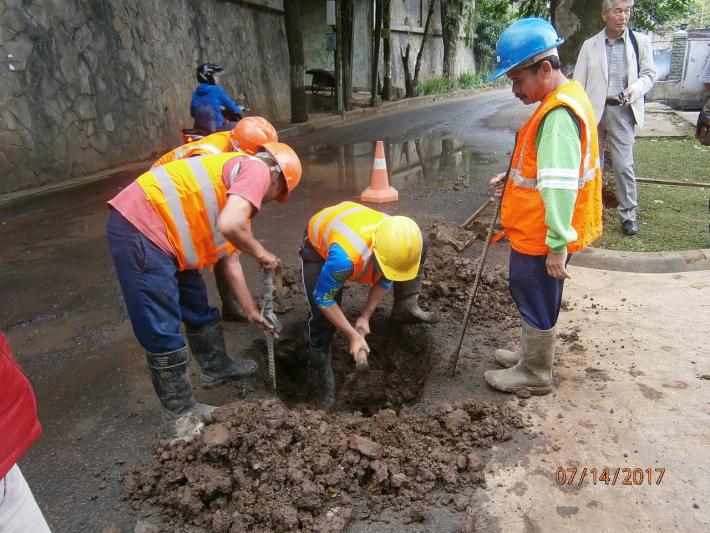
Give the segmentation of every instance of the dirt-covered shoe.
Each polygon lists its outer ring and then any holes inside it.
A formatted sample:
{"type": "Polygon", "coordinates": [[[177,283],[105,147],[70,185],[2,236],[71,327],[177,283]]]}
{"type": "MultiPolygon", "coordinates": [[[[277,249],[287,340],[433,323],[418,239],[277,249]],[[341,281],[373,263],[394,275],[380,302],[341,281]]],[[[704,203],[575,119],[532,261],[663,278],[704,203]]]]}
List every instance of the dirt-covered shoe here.
{"type": "Polygon", "coordinates": [[[505,368],[509,368],[515,366],[519,361],[521,357],[521,350],[512,351],[503,349],[497,349],[494,353],[494,357],[496,362],[501,366],[505,368]]]}
{"type": "Polygon", "coordinates": [[[554,360],[556,327],[544,331],[533,328],[524,322],[520,360],[514,367],[498,370],[492,370],[485,372],[484,377],[488,384],[495,389],[504,392],[515,393],[522,389],[528,389],[533,395],[545,395],[552,391],[552,368],[554,360]]]}
{"type": "Polygon", "coordinates": [[[223,321],[248,322],[246,315],[241,307],[236,300],[231,292],[222,272],[219,268],[215,268],[214,273],[215,280],[219,295],[222,302],[222,310],[221,317],[223,321]]]}
{"type": "Polygon", "coordinates": [[[167,419],[176,419],[188,413],[193,413],[208,421],[211,417],[214,407],[202,404],[194,400],[188,374],[188,350],[186,346],[172,352],[156,353],[146,352],[147,360],[153,385],[161,404],[161,410],[167,419]]]}
{"type": "Polygon", "coordinates": [[[313,399],[318,406],[326,411],[331,409],[335,403],[335,381],[331,361],[331,351],[329,346],[321,349],[309,348],[309,367],[308,372],[310,384],[309,385],[313,393],[313,399]]]}
{"type": "Polygon", "coordinates": [[[411,323],[433,323],[439,320],[434,313],[425,311],[419,306],[418,300],[421,290],[423,274],[419,273],[414,279],[404,282],[394,282],[393,294],[394,296],[394,302],[391,313],[391,319],[398,322],[411,323]]]}
{"type": "Polygon", "coordinates": [[[233,361],[227,354],[221,322],[219,319],[203,326],[196,326],[186,325],[188,343],[195,358],[202,370],[202,380],[205,388],[212,388],[228,381],[245,377],[253,374],[257,369],[257,364],[251,360],[240,362],[233,361]]]}

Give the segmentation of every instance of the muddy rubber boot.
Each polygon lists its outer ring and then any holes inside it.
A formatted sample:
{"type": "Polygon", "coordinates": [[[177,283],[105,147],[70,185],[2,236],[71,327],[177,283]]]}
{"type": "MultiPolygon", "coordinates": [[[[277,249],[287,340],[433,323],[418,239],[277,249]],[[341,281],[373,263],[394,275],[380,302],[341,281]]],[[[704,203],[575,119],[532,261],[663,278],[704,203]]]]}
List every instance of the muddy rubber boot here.
{"type": "Polygon", "coordinates": [[[545,395],[552,391],[552,367],[554,359],[556,327],[544,331],[533,328],[524,322],[521,349],[522,353],[519,361],[514,367],[500,370],[492,370],[485,372],[484,377],[488,384],[495,389],[504,392],[515,393],[522,389],[528,389],[533,395],[545,395]]]}
{"type": "Polygon", "coordinates": [[[398,322],[413,323],[422,323],[420,322],[432,323],[437,321],[437,317],[431,312],[427,312],[421,309],[418,303],[418,299],[420,294],[424,274],[420,273],[414,279],[404,282],[394,282],[394,302],[391,314],[391,319],[398,322]]]}
{"type": "Polygon", "coordinates": [[[523,352],[524,334],[524,329],[527,324],[524,319],[521,319],[522,328],[521,335],[521,347],[517,350],[513,351],[504,349],[497,349],[494,353],[494,359],[499,365],[505,368],[509,368],[515,366],[519,361],[523,352]]]}
{"type": "Polygon", "coordinates": [[[245,322],[249,322],[243,310],[234,297],[230,290],[225,278],[219,268],[214,268],[214,275],[218,291],[222,304],[222,309],[221,316],[223,321],[245,322]]]}
{"type": "Polygon", "coordinates": [[[496,362],[501,366],[505,368],[509,368],[515,366],[519,361],[521,357],[522,353],[522,349],[520,349],[513,351],[502,349],[497,349],[494,353],[494,357],[496,362]]]}
{"type": "Polygon", "coordinates": [[[215,407],[200,403],[194,400],[188,374],[188,347],[183,347],[176,351],[163,353],[154,353],[146,352],[147,360],[153,385],[161,404],[161,409],[166,418],[173,420],[188,414],[195,414],[207,421],[211,421],[211,414],[215,407]]]}
{"type": "Polygon", "coordinates": [[[334,375],[331,362],[331,352],[330,347],[318,349],[309,348],[309,377],[311,390],[314,392],[314,399],[318,406],[324,410],[330,410],[333,406],[335,402],[335,384],[334,375]]]}
{"type": "Polygon", "coordinates": [[[202,370],[202,380],[205,388],[212,388],[228,381],[252,375],[257,370],[257,364],[253,361],[235,362],[227,354],[221,322],[219,319],[209,324],[198,327],[186,325],[187,338],[190,349],[202,370]]]}

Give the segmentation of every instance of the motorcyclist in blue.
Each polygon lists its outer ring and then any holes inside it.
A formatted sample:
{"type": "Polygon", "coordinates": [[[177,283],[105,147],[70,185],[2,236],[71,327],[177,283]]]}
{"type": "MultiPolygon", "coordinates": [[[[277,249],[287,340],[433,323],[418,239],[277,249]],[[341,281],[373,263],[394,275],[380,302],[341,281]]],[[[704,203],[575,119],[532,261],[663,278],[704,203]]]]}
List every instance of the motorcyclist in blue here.
{"type": "Polygon", "coordinates": [[[193,93],[190,109],[190,114],[195,120],[193,128],[211,132],[232,130],[236,122],[226,121],[222,113],[223,109],[233,115],[241,115],[243,111],[241,107],[233,102],[225,90],[219,86],[219,78],[224,72],[223,68],[213,63],[203,63],[197,69],[197,79],[199,84],[193,93]]]}

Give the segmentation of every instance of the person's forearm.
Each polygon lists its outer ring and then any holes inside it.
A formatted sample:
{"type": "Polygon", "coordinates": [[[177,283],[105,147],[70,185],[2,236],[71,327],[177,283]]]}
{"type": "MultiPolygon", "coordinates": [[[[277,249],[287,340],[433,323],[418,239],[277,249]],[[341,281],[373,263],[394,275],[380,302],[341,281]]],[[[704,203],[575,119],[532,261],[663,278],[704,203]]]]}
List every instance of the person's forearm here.
{"type": "Polygon", "coordinates": [[[567,244],[577,239],[577,233],[571,224],[577,192],[572,190],[563,190],[547,188],[540,190],[545,208],[546,213],[545,220],[547,227],[546,244],[552,252],[559,254],[565,252],[567,244]]]}
{"type": "Polygon", "coordinates": [[[347,319],[339,305],[336,303],[328,307],[320,308],[321,313],[340,331],[349,338],[357,334],[357,332],[347,319]]]}
{"type": "Polygon", "coordinates": [[[223,233],[224,237],[232,244],[242,252],[256,258],[260,257],[266,251],[259,241],[254,237],[248,224],[239,224],[229,229],[229,231],[223,233]]]}
{"type": "Polygon", "coordinates": [[[215,268],[219,268],[222,272],[231,292],[235,296],[247,315],[247,317],[259,312],[250,292],[243,271],[237,252],[219,261],[215,268]]]}
{"type": "Polygon", "coordinates": [[[366,319],[369,320],[372,315],[379,304],[384,298],[388,291],[384,288],[377,284],[371,286],[365,307],[362,311],[361,316],[366,319]]]}

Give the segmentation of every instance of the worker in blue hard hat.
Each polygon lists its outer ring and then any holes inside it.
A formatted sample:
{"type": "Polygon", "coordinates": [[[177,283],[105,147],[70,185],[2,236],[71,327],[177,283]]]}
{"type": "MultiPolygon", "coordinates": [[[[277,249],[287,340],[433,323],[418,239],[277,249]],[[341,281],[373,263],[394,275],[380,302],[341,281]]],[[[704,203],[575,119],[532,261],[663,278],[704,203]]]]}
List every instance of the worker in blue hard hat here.
{"type": "Polygon", "coordinates": [[[517,21],[503,32],[496,45],[497,65],[489,80],[505,75],[511,80],[513,93],[526,104],[540,103],[532,115],[518,132],[507,181],[505,173],[499,174],[490,181],[495,188],[504,187],[500,218],[511,247],[509,266],[509,289],[521,316],[522,330],[521,348],[516,351],[496,350],[494,359],[506,369],[486,371],[485,379],[494,389],[514,393],[524,388],[535,394],[546,394],[551,391],[556,325],[560,307],[564,280],[570,277],[566,266],[571,254],[581,250],[601,234],[601,183],[596,122],[592,106],[581,84],[567,79],[561,71],[557,48],[563,41],[549,23],[541,19],[531,18],[517,21]]]}

